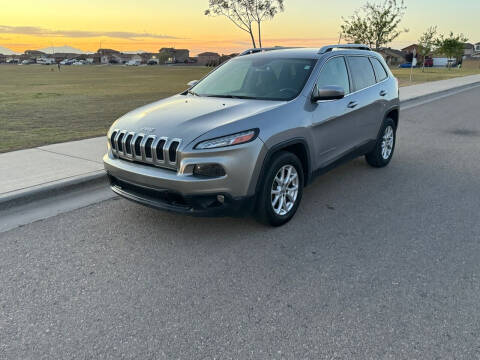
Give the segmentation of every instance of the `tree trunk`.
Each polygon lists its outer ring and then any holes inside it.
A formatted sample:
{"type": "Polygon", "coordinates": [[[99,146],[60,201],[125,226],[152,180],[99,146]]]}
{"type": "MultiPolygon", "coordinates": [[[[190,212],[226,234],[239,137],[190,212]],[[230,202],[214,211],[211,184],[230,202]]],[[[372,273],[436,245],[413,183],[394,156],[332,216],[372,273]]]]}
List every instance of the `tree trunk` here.
{"type": "Polygon", "coordinates": [[[261,32],[261,21],[256,22],[258,23],[258,35],[259,47],[262,48],[261,32]]]}
{"type": "Polygon", "coordinates": [[[250,28],[249,34],[250,34],[253,47],[254,48],[256,48],[256,44],[254,36],[252,31],[250,28]]]}

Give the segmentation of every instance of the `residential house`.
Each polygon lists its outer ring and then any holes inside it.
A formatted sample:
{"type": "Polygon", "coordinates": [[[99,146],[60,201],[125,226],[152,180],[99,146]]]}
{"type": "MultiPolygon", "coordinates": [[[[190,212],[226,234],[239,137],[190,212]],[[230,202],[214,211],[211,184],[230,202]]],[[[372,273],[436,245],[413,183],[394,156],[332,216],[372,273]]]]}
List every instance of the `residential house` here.
{"type": "Polygon", "coordinates": [[[419,45],[417,44],[413,44],[401,49],[404,53],[405,51],[406,61],[408,62],[412,62],[413,60],[413,54],[415,51],[416,55],[417,63],[423,63],[423,58],[419,53],[419,45]]]}
{"type": "Polygon", "coordinates": [[[401,49],[401,50],[406,53],[413,53],[415,49],[416,54],[417,52],[418,54],[419,45],[417,44],[413,44],[401,49]]]}
{"type": "Polygon", "coordinates": [[[468,43],[464,43],[464,55],[463,53],[464,58],[472,56],[474,52],[474,48],[475,48],[474,44],[468,43]]]}
{"type": "Polygon", "coordinates": [[[37,57],[38,58],[44,56],[46,56],[46,53],[36,50],[27,50],[23,53],[25,54],[20,55],[20,62],[26,60],[30,60],[35,61],[37,57]]]}
{"type": "Polygon", "coordinates": [[[474,45],[474,50],[472,56],[473,57],[480,57],[480,42],[479,42],[474,45]]]}
{"type": "Polygon", "coordinates": [[[161,62],[166,63],[185,63],[188,61],[189,55],[189,50],[187,49],[164,48],[163,48],[162,47],[159,51],[159,57],[161,62]]]}
{"type": "Polygon", "coordinates": [[[198,54],[197,59],[198,64],[206,66],[214,66],[218,65],[220,60],[220,56],[218,53],[210,52],[206,52],[198,54]]]}
{"type": "Polygon", "coordinates": [[[121,58],[121,52],[111,49],[102,48],[97,51],[97,53],[100,57],[100,63],[102,64],[117,63],[121,63],[122,59],[121,58]]]}
{"type": "Polygon", "coordinates": [[[381,48],[376,51],[381,54],[384,59],[389,66],[395,66],[406,62],[406,60],[405,53],[402,51],[390,48],[381,48]]]}

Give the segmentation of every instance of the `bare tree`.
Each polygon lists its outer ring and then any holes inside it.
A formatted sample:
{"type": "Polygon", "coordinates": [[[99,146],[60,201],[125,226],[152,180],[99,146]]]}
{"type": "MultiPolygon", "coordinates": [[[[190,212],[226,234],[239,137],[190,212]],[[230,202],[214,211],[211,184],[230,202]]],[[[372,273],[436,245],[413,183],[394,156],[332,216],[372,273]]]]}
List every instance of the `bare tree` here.
{"type": "Polygon", "coordinates": [[[422,72],[424,72],[425,66],[425,57],[429,55],[433,52],[436,43],[437,27],[435,26],[431,26],[422,34],[418,41],[418,49],[419,55],[421,55],[423,59],[422,72]]]}
{"type": "Polygon", "coordinates": [[[402,20],[406,10],[404,0],[385,0],[380,3],[367,2],[363,7],[348,19],[343,18],[344,23],[341,27],[343,37],[348,41],[356,43],[364,43],[377,50],[381,47],[391,42],[395,39],[403,32],[407,32],[407,29],[399,30],[399,25],[402,20]]]}
{"type": "Polygon", "coordinates": [[[262,48],[261,24],[263,20],[273,19],[277,13],[284,11],[284,0],[249,0],[248,2],[249,10],[253,18],[257,24],[258,32],[258,37],[259,47],[262,48]]]}
{"type": "Polygon", "coordinates": [[[205,15],[212,16],[224,16],[234,23],[238,28],[246,32],[250,35],[253,47],[256,48],[255,38],[253,32],[252,24],[254,21],[253,15],[251,12],[251,6],[250,4],[251,0],[209,0],[209,9],[205,10],[205,15]]]}

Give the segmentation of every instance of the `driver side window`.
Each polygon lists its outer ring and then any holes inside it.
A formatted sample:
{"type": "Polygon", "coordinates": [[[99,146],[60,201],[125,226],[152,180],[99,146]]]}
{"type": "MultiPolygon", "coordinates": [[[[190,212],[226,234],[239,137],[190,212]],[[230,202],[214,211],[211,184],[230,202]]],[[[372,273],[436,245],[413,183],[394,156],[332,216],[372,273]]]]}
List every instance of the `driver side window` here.
{"type": "Polygon", "coordinates": [[[350,86],[347,68],[344,57],[336,57],[327,61],[327,62],[323,67],[319,75],[317,83],[317,87],[320,88],[326,86],[338,86],[344,89],[345,95],[350,93],[350,86]]]}

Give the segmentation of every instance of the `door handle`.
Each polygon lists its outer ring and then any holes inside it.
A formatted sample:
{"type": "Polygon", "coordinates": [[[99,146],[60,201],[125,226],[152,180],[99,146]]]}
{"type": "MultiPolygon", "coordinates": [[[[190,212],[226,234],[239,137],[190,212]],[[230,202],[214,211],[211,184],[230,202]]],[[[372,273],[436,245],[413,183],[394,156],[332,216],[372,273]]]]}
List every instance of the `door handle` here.
{"type": "Polygon", "coordinates": [[[347,107],[352,109],[356,107],[358,104],[358,102],[356,101],[350,101],[352,102],[348,103],[347,107]]]}
{"type": "Polygon", "coordinates": [[[380,96],[382,96],[382,97],[387,95],[387,91],[385,90],[381,90],[380,92],[380,96]]]}

